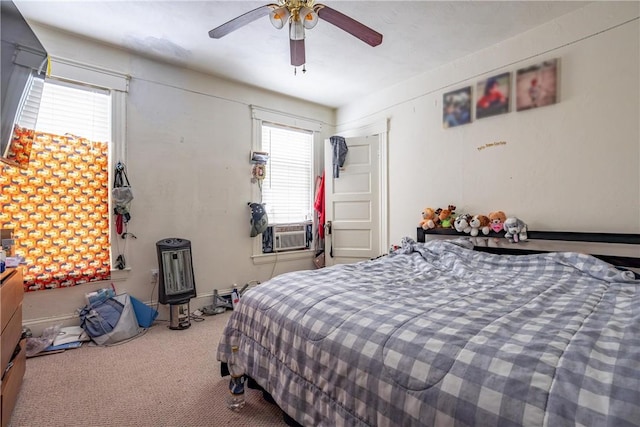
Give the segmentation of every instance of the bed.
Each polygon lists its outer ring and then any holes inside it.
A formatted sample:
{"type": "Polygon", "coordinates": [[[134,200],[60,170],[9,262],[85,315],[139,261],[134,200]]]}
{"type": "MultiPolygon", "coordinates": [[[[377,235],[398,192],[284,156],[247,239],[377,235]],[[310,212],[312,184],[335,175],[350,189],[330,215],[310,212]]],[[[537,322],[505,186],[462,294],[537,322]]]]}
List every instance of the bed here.
{"type": "MultiPolygon", "coordinates": [[[[640,426],[640,279],[636,272],[578,252],[547,252],[521,244],[492,249],[498,239],[490,237],[479,241],[453,235],[428,241],[419,231],[417,241],[406,237],[397,251],[370,261],[283,274],[246,292],[230,319],[216,351],[223,368],[230,360],[233,346],[239,346],[233,361],[297,423],[312,426],[640,426]],[[525,251],[520,256],[510,252],[525,251]]],[[[615,263],[640,268],[640,235],[609,235],[580,233],[578,241],[594,237],[600,243],[613,239],[615,263]]]]}

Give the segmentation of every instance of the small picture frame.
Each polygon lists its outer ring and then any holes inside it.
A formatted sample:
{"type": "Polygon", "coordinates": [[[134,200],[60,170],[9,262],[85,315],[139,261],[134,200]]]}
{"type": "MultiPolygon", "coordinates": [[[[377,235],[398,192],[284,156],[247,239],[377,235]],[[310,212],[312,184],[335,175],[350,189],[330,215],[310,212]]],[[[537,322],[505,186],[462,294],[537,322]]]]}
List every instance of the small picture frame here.
{"type": "Polygon", "coordinates": [[[511,73],[505,73],[490,77],[477,83],[476,119],[484,118],[509,112],[510,104],[511,73]]]}
{"type": "Polygon", "coordinates": [[[470,86],[443,94],[443,128],[449,128],[466,124],[471,123],[471,107],[472,103],[471,86],[470,86]]]}
{"type": "Polygon", "coordinates": [[[558,58],[549,60],[524,68],[517,70],[516,75],[516,111],[521,111],[554,104],[557,102],[558,76],[558,58]]]}

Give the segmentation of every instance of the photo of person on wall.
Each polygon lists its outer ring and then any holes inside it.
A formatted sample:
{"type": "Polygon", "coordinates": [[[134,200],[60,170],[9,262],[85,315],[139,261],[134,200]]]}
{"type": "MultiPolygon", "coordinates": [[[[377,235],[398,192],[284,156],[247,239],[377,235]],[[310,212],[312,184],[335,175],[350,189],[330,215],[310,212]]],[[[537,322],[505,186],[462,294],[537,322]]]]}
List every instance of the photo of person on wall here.
{"type": "Polygon", "coordinates": [[[466,124],[471,122],[471,86],[443,94],[443,127],[448,128],[466,124]]]}
{"type": "Polygon", "coordinates": [[[477,119],[505,113],[509,111],[510,74],[511,73],[505,73],[491,77],[483,81],[478,82],[477,86],[478,100],[476,104],[476,117],[477,119]]]}
{"type": "Polygon", "coordinates": [[[519,111],[555,104],[557,100],[557,59],[553,59],[521,69],[516,72],[516,110],[519,111]]]}

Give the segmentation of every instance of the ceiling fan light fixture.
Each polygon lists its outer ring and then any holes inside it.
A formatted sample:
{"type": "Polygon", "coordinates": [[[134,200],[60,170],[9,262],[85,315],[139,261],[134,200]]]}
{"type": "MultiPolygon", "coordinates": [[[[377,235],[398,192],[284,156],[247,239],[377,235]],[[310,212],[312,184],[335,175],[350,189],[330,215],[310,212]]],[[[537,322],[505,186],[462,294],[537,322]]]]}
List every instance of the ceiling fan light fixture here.
{"type": "Polygon", "coordinates": [[[290,13],[286,6],[276,8],[269,13],[269,17],[272,24],[276,29],[282,29],[290,17],[290,13]]]}
{"type": "Polygon", "coordinates": [[[314,10],[309,7],[304,6],[299,11],[299,17],[303,24],[304,28],[311,29],[315,27],[318,21],[318,15],[314,10]]]}
{"type": "Polygon", "coordinates": [[[290,40],[304,40],[304,27],[300,19],[292,19],[290,22],[290,40]]]}

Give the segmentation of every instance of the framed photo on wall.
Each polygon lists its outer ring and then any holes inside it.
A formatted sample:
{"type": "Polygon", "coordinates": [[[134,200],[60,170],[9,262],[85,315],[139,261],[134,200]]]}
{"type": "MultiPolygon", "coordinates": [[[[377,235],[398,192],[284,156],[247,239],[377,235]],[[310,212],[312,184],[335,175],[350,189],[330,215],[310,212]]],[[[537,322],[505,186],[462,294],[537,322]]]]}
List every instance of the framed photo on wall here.
{"type": "Polygon", "coordinates": [[[557,75],[558,59],[553,59],[518,70],[516,71],[516,110],[521,111],[540,107],[557,103],[557,88],[558,80],[557,75]]]}
{"type": "Polygon", "coordinates": [[[507,113],[509,110],[511,73],[507,72],[502,74],[490,77],[477,83],[476,119],[507,113]]]}
{"type": "Polygon", "coordinates": [[[448,128],[471,123],[471,86],[470,86],[443,94],[443,127],[448,128]]]}

